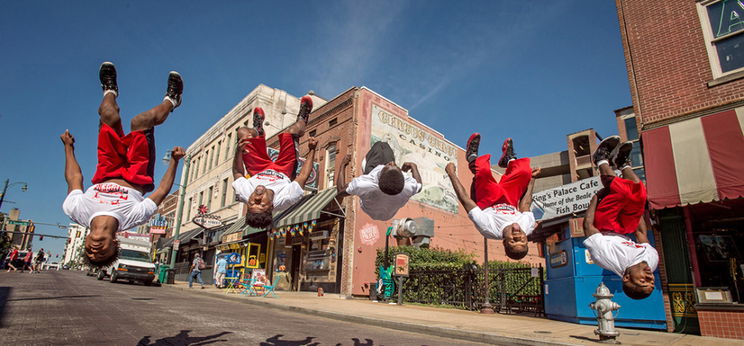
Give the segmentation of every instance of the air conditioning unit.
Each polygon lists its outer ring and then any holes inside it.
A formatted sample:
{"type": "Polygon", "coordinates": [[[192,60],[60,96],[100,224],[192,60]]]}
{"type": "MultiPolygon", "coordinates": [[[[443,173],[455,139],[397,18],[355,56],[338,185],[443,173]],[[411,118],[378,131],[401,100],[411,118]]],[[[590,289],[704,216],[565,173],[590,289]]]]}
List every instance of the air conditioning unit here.
{"type": "Polygon", "coordinates": [[[417,247],[428,247],[434,234],[434,221],[431,219],[423,217],[417,218],[408,218],[398,219],[393,221],[393,235],[397,238],[410,238],[412,244],[417,247]]]}

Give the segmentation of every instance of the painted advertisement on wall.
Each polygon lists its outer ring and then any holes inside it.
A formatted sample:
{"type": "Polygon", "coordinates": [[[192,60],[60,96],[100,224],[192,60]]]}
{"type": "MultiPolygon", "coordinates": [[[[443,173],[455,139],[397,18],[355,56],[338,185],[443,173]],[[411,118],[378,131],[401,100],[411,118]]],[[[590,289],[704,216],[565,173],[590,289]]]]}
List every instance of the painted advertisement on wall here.
{"type": "Polygon", "coordinates": [[[458,213],[458,202],[450,181],[444,169],[448,162],[456,162],[457,148],[446,141],[433,135],[424,129],[393,114],[372,103],[372,114],[371,145],[379,141],[387,142],[394,151],[396,162],[399,166],[406,162],[412,162],[416,164],[422,177],[423,187],[421,192],[415,195],[412,199],[430,206],[453,213],[458,213]]]}

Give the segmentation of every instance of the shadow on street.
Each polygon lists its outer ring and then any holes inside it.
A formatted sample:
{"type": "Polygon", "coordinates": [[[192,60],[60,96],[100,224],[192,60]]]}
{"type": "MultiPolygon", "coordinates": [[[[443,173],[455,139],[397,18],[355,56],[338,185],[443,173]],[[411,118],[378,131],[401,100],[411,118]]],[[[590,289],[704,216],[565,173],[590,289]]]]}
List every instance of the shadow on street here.
{"type": "MultiPolygon", "coordinates": [[[[278,334],[265,340],[265,341],[259,344],[262,346],[316,346],[320,344],[317,342],[313,342],[314,337],[309,336],[304,339],[300,340],[280,340],[285,335],[281,334],[278,334]]],[[[357,338],[350,339],[354,342],[354,346],[375,346],[373,339],[364,339],[364,342],[357,338]]],[[[344,344],[341,343],[337,343],[336,346],[340,346],[344,344]]]]}
{"type": "Polygon", "coordinates": [[[215,339],[221,336],[228,334],[232,334],[232,332],[225,331],[215,334],[202,337],[190,336],[188,335],[192,330],[181,330],[177,335],[170,337],[163,338],[155,340],[154,342],[150,340],[150,336],[144,336],[137,344],[137,346],[155,345],[159,346],[172,345],[205,345],[218,342],[226,342],[226,339],[215,339]]]}
{"type": "Polygon", "coordinates": [[[9,296],[10,296],[12,289],[11,287],[0,287],[0,328],[1,328],[5,327],[3,322],[5,314],[5,310],[9,296]]]}

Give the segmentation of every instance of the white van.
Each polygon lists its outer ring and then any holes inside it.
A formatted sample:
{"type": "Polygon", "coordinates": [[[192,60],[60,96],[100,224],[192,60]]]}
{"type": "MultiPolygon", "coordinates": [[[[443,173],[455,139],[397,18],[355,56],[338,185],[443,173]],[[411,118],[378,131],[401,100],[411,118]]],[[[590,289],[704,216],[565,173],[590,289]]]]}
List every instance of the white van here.
{"type": "Polygon", "coordinates": [[[98,272],[97,278],[102,281],[107,275],[112,283],[120,280],[138,281],[148,286],[151,285],[155,277],[155,265],[151,262],[150,253],[151,244],[146,241],[125,238],[119,240],[119,258],[110,266],[106,268],[101,268],[98,272]]]}

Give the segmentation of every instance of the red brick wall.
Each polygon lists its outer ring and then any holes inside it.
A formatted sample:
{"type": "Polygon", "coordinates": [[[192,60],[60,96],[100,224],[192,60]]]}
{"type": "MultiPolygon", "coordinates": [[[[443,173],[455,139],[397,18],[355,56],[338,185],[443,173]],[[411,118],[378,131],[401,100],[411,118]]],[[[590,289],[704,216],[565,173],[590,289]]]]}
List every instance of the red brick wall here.
{"type": "Polygon", "coordinates": [[[698,15],[695,1],[658,1],[636,0],[616,0],[620,26],[630,84],[631,95],[636,114],[640,116],[644,125],[720,106],[744,99],[744,79],[740,79],[708,88],[707,84],[713,77],[703,35],[703,28],[698,15]]]}
{"type": "Polygon", "coordinates": [[[701,335],[706,336],[710,336],[726,338],[744,339],[744,312],[720,311],[697,311],[701,330],[701,335]]]}

